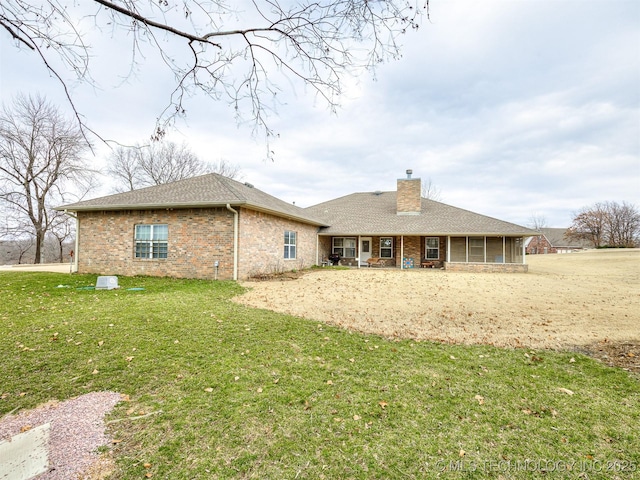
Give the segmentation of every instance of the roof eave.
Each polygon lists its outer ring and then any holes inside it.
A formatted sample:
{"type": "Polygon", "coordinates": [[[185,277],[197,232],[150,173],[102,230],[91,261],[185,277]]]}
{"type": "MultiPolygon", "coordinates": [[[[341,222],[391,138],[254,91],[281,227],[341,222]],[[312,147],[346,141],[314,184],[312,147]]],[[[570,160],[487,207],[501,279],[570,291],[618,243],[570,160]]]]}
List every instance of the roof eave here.
{"type": "Polygon", "coordinates": [[[111,211],[134,210],[159,210],[182,209],[193,208],[216,207],[224,207],[228,204],[235,206],[242,206],[248,202],[242,202],[234,201],[232,202],[196,202],[174,203],[150,203],[128,204],[96,205],[74,206],[74,204],[60,206],[53,209],[60,211],[82,212],[85,211],[111,211]]]}
{"type": "Polygon", "coordinates": [[[493,236],[516,237],[529,237],[536,236],[536,233],[524,232],[394,232],[383,232],[385,233],[375,232],[358,233],[350,232],[324,232],[320,231],[318,235],[323,236],[388,236],[453,236],[459,237],[474,236],[493,236]]]}
{"type": "Polygon", "coordinates": [[[141,210],[166,210],[196,208],[210,208],[225,207],[228,205],[235,207],[243,207],[289,219],[298,221],[316,226],[327,226],[326,224],[318,220],[286,213],[276,210],[267,208],[244,201],[230,201],[228,202],[199,202],[177,203],[169,203],[127,204],[105,205],[91,205],[74,207],[73,204],[67,206],[55,207],[55,210],[66,212],[85,212],[108,211],[141,210]]]}

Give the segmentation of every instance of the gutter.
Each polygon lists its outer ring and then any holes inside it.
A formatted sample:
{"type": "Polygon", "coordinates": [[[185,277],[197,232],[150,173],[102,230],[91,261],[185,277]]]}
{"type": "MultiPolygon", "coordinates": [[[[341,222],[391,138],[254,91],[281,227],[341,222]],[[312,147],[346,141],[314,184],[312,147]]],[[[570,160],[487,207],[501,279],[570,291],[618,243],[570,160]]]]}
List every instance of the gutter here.
{"type": "Polygon", "coordinates": [[[64,212],[67,216],[68,215],[76,220],[76,234],[74,250],[73,267],[73,273],[78,273],[78,255],[80,227],[80,221],[77,215],[65,209],[64,212]]]}
{"type": "MultiPolygon", "coordinates": [[[[105,211],[138,210],[162,210],[175,209],[198,208],[213,208],[230,205],[231,204],[223,202],[196,202],[174,203],[147,203],[133,204],[93,205],[85,206],[72,204],[55,207],[54,210],[61,211],[66,211],[66,207],[74,207],[75,211],[84,211],[88,212],[105,211]]],[[[252,202],[243,201],[241,202],[233,202],[237,205],[242,205],[249,209],[267,213],[271,215],[277,216],[320,227],[329,227],[326,223],[315,218],[297,215],[274,209],[261,206],[252,202]]]]}
{"type": "Polygon", "coordinates": [[[238,233],[239,215],[238,211],[232,208],[228,202],[226,205],[226,209],[234,214],[234,219],[233,242],[234,246],[233,251],[233,280],[237,282],[238,276],[238,233]]]}

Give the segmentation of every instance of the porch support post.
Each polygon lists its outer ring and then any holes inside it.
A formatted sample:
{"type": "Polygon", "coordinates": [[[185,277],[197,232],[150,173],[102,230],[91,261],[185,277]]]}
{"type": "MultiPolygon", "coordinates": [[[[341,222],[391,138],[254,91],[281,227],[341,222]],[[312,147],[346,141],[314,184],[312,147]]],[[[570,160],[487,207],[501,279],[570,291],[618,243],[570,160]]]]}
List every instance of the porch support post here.
{"type": "Polygon", "coordinates": [[[357,246],[358,251],[357,258],[357,266],[358,270],[360,268],[361,260],[361,242],[360,235],[358,235],[357,246]]]}
{"type": "Polygon", "coordinates": [[[401,269],[404,269],[404,237],[402,234],[401,239],[401,255],[400,259],[401,269]]]}
{"type": "Polygon", "coordinates": [[[501,238],[503,239],[502,244],[502,262],[503,264],[506,263],[506,237],[504,236],[501,238]]]}
{"type": "Polygon", "coordinates": [[[447,263],[450,263],[451,259],[450,261],[451,242],[451,236],[447,236],[447,244],[446,259],[447,263]]]}
{"type": "Polygon", "coordinates": [[[466,239],[465,250],[465,263],[469,263],[469,236],[466,236],[465,239],[466,239]]]}
{"type": "Polygon", "coordinates": [[[522,263],[523,265],[526,264],[526,248],[525,244],[524,237],[521,237],[522,243],[522,257],[523,259],[522,263]]]}
{"type": "Polygon", "coordinates": [[[484,262],[482,263],[487,263],[487,236],[484,236],[483,250],[484,252],[484,262]]]}

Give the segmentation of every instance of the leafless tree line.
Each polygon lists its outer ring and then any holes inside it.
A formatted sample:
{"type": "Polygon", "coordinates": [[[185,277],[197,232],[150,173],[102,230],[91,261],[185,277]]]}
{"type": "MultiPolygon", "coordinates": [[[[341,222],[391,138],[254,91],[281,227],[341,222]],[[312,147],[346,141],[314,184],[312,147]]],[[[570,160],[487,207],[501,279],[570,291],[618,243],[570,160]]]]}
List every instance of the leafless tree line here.
{"type": "Polygon", "coordinates": [[[591,242],[595,248],[602,247],[634,247],[640,245],[640,212],[636,206],[624,201],[620,203],[613,201],[607,201],[583,208],[575,214],[567,235],[571,239],[585,240],[591,242]]]}
{"type": "MultiPolygon", "coordinates": [[[[7,251],[0,252],[0,258],[19,263],[51,261],[66,261],[68,256],[64,249],[74,237],[74,218],[53,208],[83,199],[96,186],[100,172],[89,168],[84,155],[89,147],[76,122],[63,116],[58,109],[41,97],[20,95],[10,104],[3,105],[0,115],[0,241],[7,251]],[[46,257],[42,251],[48,246],[46,257]]],[[[115,181],[114,190],[122,191],[166,183],[209,172],[216,172],[231,177],[239,176],[239,167],[223,160],[216,163],[203,162],[185,146],[163,141],[144,147],[120,148],[114,151],[109,160],[109,172],[115,181]]]]}
{"type": "MultiPolygon", "coordinates": [[[[35,249],[34,237],[22,235],[20,237],[10,240],[0,240],[0,265],[8,265],[33,264],[35,249]]],[[[71,255],[74,250],[74,241],[73,236],[61,243],[54,236],[47,236],[41,248],[41,263],[70,263],[72,259],[71,255]]]]}
{"type": "Polygon", "coordinates": [[[223,160],[216,162],[206,162],[199,159],[184,143],[180,145],[173,142],[161,141],[146,146],[124,147],[119,147],[113,151],[109,158],[107,172],[110,178],[115,182],[114,189],[118,192],[129,191],[144,187],[163,184],[208,173],[217,173],[233,179],[240,175],[239,165],[223,160]]]}

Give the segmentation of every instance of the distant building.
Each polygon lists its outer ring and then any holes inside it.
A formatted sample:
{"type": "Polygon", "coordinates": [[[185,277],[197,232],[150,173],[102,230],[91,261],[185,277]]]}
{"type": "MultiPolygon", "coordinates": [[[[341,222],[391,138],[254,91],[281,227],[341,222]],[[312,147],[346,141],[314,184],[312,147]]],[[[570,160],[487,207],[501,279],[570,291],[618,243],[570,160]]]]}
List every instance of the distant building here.
{"type": "Polygon", "coordinates": [[[526,254],[533,254],[571,253],[584,250],[591,247],[588,241],[580,240],[573,240],[567,238],[568,229],[562,228],[540,228],[540,235],[527,238],[525,242],[526,254]]]}

